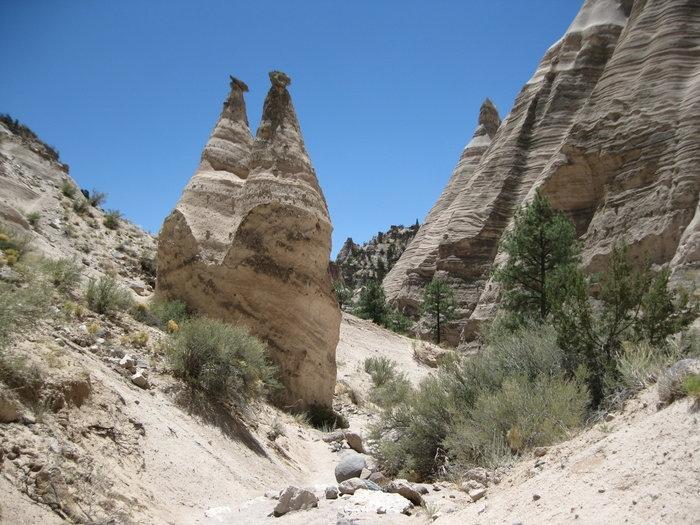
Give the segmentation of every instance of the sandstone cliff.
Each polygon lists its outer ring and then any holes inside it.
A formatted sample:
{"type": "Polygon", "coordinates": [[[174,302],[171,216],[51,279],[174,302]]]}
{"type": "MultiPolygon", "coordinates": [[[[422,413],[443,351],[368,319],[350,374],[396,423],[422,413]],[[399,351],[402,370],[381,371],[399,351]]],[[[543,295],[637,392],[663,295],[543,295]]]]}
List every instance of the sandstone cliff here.
{"type": "Polygon", "coordinates": [[[623,1],[611,0],[587,0],[564,36],[546,52],[533,77],[523,86],[511,112],[467,180],[460,185],[457,196],[447,205],[446,221],[437,229],[430,215],[415,240],[384,281],[388,297],[403,308],[414,308],[421,286],[436,273],[454,283],[460,308],[458,327],[451,335],[452,342],[471,340],[481,321],[493,315],[499,292],[488,280],[501,236],[510,223],[514,212],[540,186],[556,206],[570,213],[584,244],[584,262],[590,271],[603,269],[615,241],[629,243],[631,255],[640,261],[647,257],[656,264],[672,263],[676,282],[692,283],[698,276],[697,211],[700,182],[700,62],[697,50],[700,43],[700,3],[696,0],[623,1]],[[429,231],[434,231],[432,244],[422,240],[429,231]]]}
{"type": "Polygon", "coordinates": [[[270,77],[272,85],[265,101],[262,119],[254,141],[250,134],[243,96],[248,87],[232,77],[231,91],[215,129],[203,152],[201,163],[174,210],[166,219],[159,237],[157,290],[167,296],[181,298],[200,313],[245,325],[256,335],[267,341],[286,389],[281,400],[286,406],[298,408],[316,404],[330,405],[336,376],[335,353],[339,333],[340,311],[332,294],[328,265],[332,229],[326,203],[304,145],[299,125],[287,87],[291,80],[283,72],[271,72],[270,77]]]}

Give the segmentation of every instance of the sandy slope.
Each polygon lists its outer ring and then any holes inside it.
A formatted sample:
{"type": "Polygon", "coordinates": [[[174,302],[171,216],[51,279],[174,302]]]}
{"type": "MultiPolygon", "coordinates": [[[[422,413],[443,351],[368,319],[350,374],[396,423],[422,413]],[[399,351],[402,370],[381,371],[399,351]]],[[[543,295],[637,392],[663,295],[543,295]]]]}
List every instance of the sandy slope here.
{"type": "Polygon", "coordinates": [[[624,411],[609,422],[599,424],[568,441],[552,448],[543,459],[546,463],[541,467],[534,467],[536,459],[529,459],[517,465],[501,485],[490,488],[487,497],[457,513],[447,515],[437,520],[435,524],[558,523],[656,523],[683,524],[698,523],[700,516],[700,412],[692,408],[690,399],[681,400],[662,410],[656,410],[657,394],[652,387],[630,402],[624,411]]]}

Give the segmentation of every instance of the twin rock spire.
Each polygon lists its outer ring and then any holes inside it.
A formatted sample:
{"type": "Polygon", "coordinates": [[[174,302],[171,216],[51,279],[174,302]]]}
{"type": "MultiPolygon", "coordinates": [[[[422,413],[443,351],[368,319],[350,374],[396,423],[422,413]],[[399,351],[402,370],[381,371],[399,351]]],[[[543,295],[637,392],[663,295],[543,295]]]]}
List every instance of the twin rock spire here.
{"type": "Polygon", "coordinates": [[[341,315],[333,294],[328,269],[332,228],[325,200],[306,149],[288,88],[291,80],[285,73],[274,71],[269,74],[271,83],[255,138],[251,134],[246,113],[244,94],[248,89],[245,83],[231,76],[230,90],[219,119],[202,153],[200,164],[173,211],[166,219],[159,236],[157,289],[161,295],[181,299],[200,314],[246,326],[253,333],[267,342],[285,389],[278,401],[286,407],[302,409],[312,405],[330,406],[336,379],[335,349],[338,341],[341,315]]]}

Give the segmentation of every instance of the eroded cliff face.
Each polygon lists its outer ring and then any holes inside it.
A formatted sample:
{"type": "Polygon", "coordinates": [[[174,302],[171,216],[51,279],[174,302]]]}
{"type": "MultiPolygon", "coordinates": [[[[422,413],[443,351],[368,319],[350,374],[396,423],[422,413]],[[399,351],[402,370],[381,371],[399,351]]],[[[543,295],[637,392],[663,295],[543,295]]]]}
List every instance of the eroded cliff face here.
{"type": "MultiPolygon", "coordinates": [[[[453,283],[459,304],[459,319],[451,337],[452,343],[471,341],[482,321],[493,316],[498,300],[498,289],[489,280],[491,268],[498,259],[498,243],[518,207],[540,186],[555,206],[569,212],[584,243],[584,263],[591,272],[604,268],[615,242],[629,243],[631,255],[641,262],[645,257],[657,264],[671,263],[676,283],[698,281],[698,194],[700,187],[700,5],[697,0],[587,0],[564,36],[547,51],[531,80],[521,89],[512,111],[449,206],[448,221],[438,229],[437,244],[420,245],[421,231],[384,282],[388,297],[400,306],[412,308],[424,283],[437,273],[453,283]]],[[[422,229],[431,226],[430,215],[422,229]]]]}
{"type": "Polygon", "coordinates": [[[218,122],[204,150],[200,165],[185,189],[175,209],[166,219],[159,237],[157,291],[167,296],[181,298],[201,314],[244,325],[268,343],[285,389],[280,402],[291,408],[331,404],[336,375],[335,350],[338,340],[341,314],[332,292],[328,267],[332,229],[326,203],[304,145],[297,117],[287,88],[291,80],[283,72],[271,72],[270,77],[272,85],[265,101],[262,119],[255,138],[250,135],[243,96],[248,87],[232,77],[231,91],[218,122]]]}

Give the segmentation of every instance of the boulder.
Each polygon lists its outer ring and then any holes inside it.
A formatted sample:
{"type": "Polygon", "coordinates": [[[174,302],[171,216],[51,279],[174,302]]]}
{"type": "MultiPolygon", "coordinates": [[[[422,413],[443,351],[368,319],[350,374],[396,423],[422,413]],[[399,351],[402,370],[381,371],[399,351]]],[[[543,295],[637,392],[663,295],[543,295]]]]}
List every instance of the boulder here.
{"type": "Polygon", "coordinates": [[[339,495],[339,488],[336,486],[332,485],[327,487],[326,486],[325,492],[324,490],[326,499],[337,499],[339,495]]]}
{"type": "Polygon", "coordinates": [[[377,491],[382,491],[382,488],[378,485],[368,480],[364,480],[356,477],[344,481],[339,484],[338,489],[341,494],[354,494],[356,490],[362,489],[366,490],[377,491]]]}
{"type": "Polygon", "coordinates": [[[335,468],[335,473],[336,481],[340,483],[351,478],[359,477],[366,466],[366,461],[364,457],[358,453],[352,452],[343,456],[338,464],[335,468]]]}
{"type": "Polygon", "coordinates": [[[415,505],[422,506],[423,499],[419,491],[410,483],[404,479],[398,479],[390,482],[385,489],[387,493],[397,493],[410,501],[415,505]]]}
{"type": "Polygon", "coordinates": [[[359,453],[364,453],[365,451],[361,434],[350,430],[344,431],[344,437],[348,444],[350,448],[354,450],[359,453]]]}
{"type": "Polygon", "coordinates": [[[412,508],[414,507],[412,503],[398,494],[393,494],[375,491],[369,491],[361,489],[355,492],[347,501],[347,505],[339,511],[339,515],[350,519],[353,515],[365,514],[410,514],[412,508]]]}
{"type": "Polygon", "coordinates": [[[279,517],[291,511],[313,508],[318,506],[318,498],[313,492],[293,486],[289,486],[280,494],[278,502],[273,511],[274,516],[279,517]]]}
{"type": "Polygon", "coordinates": [[[694,358],[687,358],[679,361],[664,371],[660,376],[657,382],[657,391],[661,405],[666,405],[686,395],[682,386],[684,381],[689,375],[700,374],[700,359],[694,358]]]}
{"type": "Polygon", "coordinates": [[[200,163],[175,208],[165,220],[159,236],[157,260],[157,293],[165,297],[179,298],[200,314],[241,325],[266,342],[284,388],[277,398],[278,403],[301,409],[316,406],[330,407],[336,380],[335,349],[338,343],[341,314],[332,290],[330,274],[328,270],[332,228],[326,202],[304,144],[299,124],[287,86],[292,82],[283,72],[270,72],[271,83],[255,138],[250,133],[244,99],[245,83],[231,78],[231,89],[218,122],[202,154],[200,163]]]}
{"type": "Polygon", "coordinates": [[[478,488],[469,491],[468,494],[472,501],[473,502],[474,502],[480,499],[486,495],[486,489],[484,488],[478,488]]]}
{"type": "Polygon", "coordinates": [[[150,389],[150,383],[148,379],[148,372],[144,369],[138,369],[131,377],[131,381],[137,386],[143,389],[150,389]]]}
{"type": "Polygon", "coordinates": [[[380,471],[376,471],[371,473],[368,479],[371,481],[384,488],[391,482],[391,479],[386,476],[380,471]]]}

